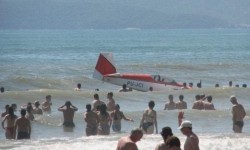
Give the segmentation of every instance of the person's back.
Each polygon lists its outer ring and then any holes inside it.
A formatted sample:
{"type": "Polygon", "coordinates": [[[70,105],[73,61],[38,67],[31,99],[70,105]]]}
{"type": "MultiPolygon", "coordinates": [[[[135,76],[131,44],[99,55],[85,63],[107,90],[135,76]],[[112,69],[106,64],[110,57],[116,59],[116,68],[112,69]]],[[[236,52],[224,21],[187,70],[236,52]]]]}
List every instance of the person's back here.
{"type": "Polygon", "coordinates": [[[68,108],[63,111],[64,121],[69,122],[67,121],[72,122],[73,122],[73,121],[75,110],[71,108],[68,108]]]}
{"type": "Polygon", "coordinates": [[[91,104],[87,104],[86,107],[87,111],[84,114],[84,119],[86,123],[86,127],[85,132],[86,132],[86,136],[96,135],[97,133],[97,129],[98,117],[96,113],[91,110],[91,104]]]}
{"type": "Polygon", "coordinates": [[[187,109],[187,104],[184,100],[183,102],[184,96],[182,95],[179,96],[179,100],[180,101],[176,102],[176,109],[187,109]]]}
{"type": "Polygon", "coordinates": [[[97,108],[103,104],[106,104],[104,102],[99,99],[99,95],[98,94],[94,94],[94,99],[92,103],[93,105],[93,109],[91,110],[96,111],[97,111],[97,108]]]}
{"type": "Polygon", "coordinates": [[[162,127],[161,135],[163,139],[163,142],[157,145],[155,149],[156,150],[169,150],[169,146],[167,144],[167,140],[171,137],[173,136],[172,129],[169,127],[164,127],[163,129],[162,127]]]}
{"type": "Polygon", "coordinates": [[[193,133],[191,135],[187,136],[186,140],[184,144],[184,150],[199,150],[198,144],[199,146],[199,140],[197,135],[193,133]]]}
{"type": "Polygon", "coordinates": [[[58,111],[62,111],[63,112],[64,124],[63,122],[64,127],[75,127],[75,125],[73,121],[75,111],[79,110],[78,109],[78,108],[72,105],[70,101],[66,101],[65,104],[58,108],[58,111]],[[67,108],[64,108],[65,107],[67,108]]]}
{"type": "Polygon", "coordinates": [[[96,126],[97,124],[97,114],[95,112],[91,111],[87,112],[85,112],[85,120],[87,124],[87,126],[96,126]]]}
{"type": "Polygon", "coordinates": [[[2,126],[4,130],[5,129],[6,132],[5,133],[6,139],[13,139],[14,137],[14,130],[15,122],[17,117],[14,113],[14,111],[12,107],[9,107],[8,112],[9,110],[9,114],[7,114],[4,118],[2,122],[2,126]],[[8,126],[4,127],[5,120],[6,121],[6,125],[8,126]]]}
{"type": "Polygon", "coordinates": [[[31,127],[30,122],[26,117],[25,119],[26,111],[27,110],[22,109],[21,112],[21,117],[16,120],[15,129],[14,131],[16,132],[17,130],[17,139],[29,139],[30,137],[31,131],[31,127]]]}
{"type": "Polygon", "coordinates": [[[193,104],[193,105],[192,109],[196,109],[200,110],[204,109],[204,103],[201,99],[200,95],[196,95],[195,99],[196,97],[196,100],[193,104]]]}
{"type": "Polygon", "coordinates": [[[129,136],[127,137],[122,137],[118,142],[119,148],[118,146],[116,150],[138,150],[138,149],[135,143],[131,140],[129,136]]]}
{"type": "Polygon", "coordinates": [[[100,110],[97,114],[98,118],[98,127],[97,134],[100,135],[109,135],[110,133],[110,127],[111,119],[109,113],[105,110],[107,109],[105,104],[103,104],[100,106],[100,110]]]}
{"type": "MultiPolygon", "coordinates": [[[[173,136],[169,138],[166,142],[167,146],[168,146],[169,150],[181,150],[180,146],[181,148],[181,144],[179,138],[175,136],[173,136]]],[[[164,150],[166,150],[165,148],[164,150]]]]}
{"type": "Polygon", "coordinates": [[[232,110],[233,116],[234,114],[235,121],[242,121],[244,118],[246,114],[244,108],[241,104],[235,104],[237,105],[233,105],[232,110]]]}
{"type": "Polygon", "coordinates": [[[117,150],[138,150],[137,145],[136,147],[136,142],[140,141],[140,139],[141,139],[143,135],[143,131],[140,129],[134,129],[133,131],[132,129],[130,136],[123,137],[119,139],[116,149],[117,150]]]}

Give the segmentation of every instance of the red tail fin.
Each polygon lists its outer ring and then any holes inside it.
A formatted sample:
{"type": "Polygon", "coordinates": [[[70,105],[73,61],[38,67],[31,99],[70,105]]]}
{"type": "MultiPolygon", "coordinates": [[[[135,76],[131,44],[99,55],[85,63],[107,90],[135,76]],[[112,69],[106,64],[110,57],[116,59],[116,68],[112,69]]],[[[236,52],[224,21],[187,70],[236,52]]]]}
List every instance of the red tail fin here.
{"type": "Polygon", "coordinates": [[[95,69],[93,76],[93,77],[98,79],[102,79],[102,76],[108,74],[112,74],[116,73],[116,69],[113,62],[113,57],[112,53],[101,53],[99,56],[95,69]]]}

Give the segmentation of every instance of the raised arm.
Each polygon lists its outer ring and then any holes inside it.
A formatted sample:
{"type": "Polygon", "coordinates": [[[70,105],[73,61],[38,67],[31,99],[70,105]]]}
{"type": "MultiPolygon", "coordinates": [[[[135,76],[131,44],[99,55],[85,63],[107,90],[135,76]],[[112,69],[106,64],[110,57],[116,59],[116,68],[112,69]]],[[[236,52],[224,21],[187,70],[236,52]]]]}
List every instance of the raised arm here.
{"type": "Polygon", "coordinates": [[[63,111],[64,109],[62,108],[66,105],[65,104],[63,105],[57,109],[59,110],[57,111],[63,111]]]}
{"type": "Polygon", "coordinates": [[[78,108],[71,104],[71,106],[76,112],[78,109],[78,108]]]}

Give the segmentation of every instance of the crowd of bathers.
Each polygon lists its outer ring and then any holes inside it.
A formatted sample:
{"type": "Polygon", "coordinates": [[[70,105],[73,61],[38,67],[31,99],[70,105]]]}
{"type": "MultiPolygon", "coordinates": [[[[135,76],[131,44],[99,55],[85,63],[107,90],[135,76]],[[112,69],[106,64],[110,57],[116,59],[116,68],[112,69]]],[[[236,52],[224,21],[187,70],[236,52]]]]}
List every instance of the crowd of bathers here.
{"type": "MultiPolygon", "coordinates": [[[[115,132],[121,132],[121,120],[123,119],[127,121],[134,121],[133,119],[127,118],[121,110],[119,104],[116,103],[113,97],[113,93],[109,92],[107,95],[108,102],[101,101],[97,93],[93,94],[94,99],[92,104],[86,104],[86,111],[84,114],[84,119],[86,123],[86,136],[101,135],[109,135],[111,129],[115,132]]],[[[30,121],[34,120],[34,114],[41,115],[44,113],[51,113],[51,95],[47,95],[42,103],[42,107],[40,109],[40,102],[36,101],[33,103],[29,102],[25,105],[21,106],[21,117],[18,118],[14,113],[17,108],[17,104],[6,105],[5,107],[6,111],[1,114],[2,120],[2,126],[5,131],[5,135],[7,139],[30,139],[31,127],[30,121]]],[[[140,122],[139,129],[132,130],[130,136],[126,137],[128,139],[121,138],[118,143],[117,149],[121,149],[122,145],[126,144],[130,140],[136,147],[136,142],[141,138],[143,134],[149,134],[158,133],[157,117],[156,112],[154,109],[155,104],[154,101],[150,101],[147,108],[144,111],[140,122]],[[135,135],[138,140],[134,139],[134,133],[138,133],[140,135],[135,135]]],[[[243,106],[237,102],[236,96],[232,96],[230,100],[233,105],[232,109],[233,117],[233,130],[238,133],[242,132],[243,124],[244,126],[243,120],[246,114],[243,106]]],[[[73,129],[75,126],[73,119],[74,119],[74,113],[79,109],[69,101],[67,101],[57,109],[63,113],[64,121],[62,126],[66,129],[73,129]]],[[[192,131],[192,123],[189,121],[183,121],[184,113],[181,111],[178,116],[179,125],[182,133],[187,136],[187,141],[190,141],[190,135],[195,138],[194,143],[185,143],[184,148],[194,144],[198,147],[199,139],[192,131]]],[[[195,101],[193,104],[192,109],[203,110],[215,110],[212,100],[212,96],[205,96],[205,94],[197,94],[195,97],[195,101]]],[[[172,94],[168,95],[169,101],[165,105],[164,110],[171,110],[178,109],[180,110],[187,109],[187,104],[184,100],[184,96],[179,94],[179,101],[175,102],[172,94]]],[[[179,139],[176,136],[172,139],[172,135],[164,136],[163,133],[167,130],[168,134],[172,132],[170,126],[162,129],[161,135],[162,135],[164,142],[161,144],[157,145],[156,150],[160,150],[162,146],[172,147],[171,146],[169,138],[174,140],[174,146],[180,149],[180,144],[178,144],[179,139]]],[[[193,149],[191,148],[185,148],[183,149],[193,149]]],[[[81,86],[77,88],[80,90],[81,86]]]]}

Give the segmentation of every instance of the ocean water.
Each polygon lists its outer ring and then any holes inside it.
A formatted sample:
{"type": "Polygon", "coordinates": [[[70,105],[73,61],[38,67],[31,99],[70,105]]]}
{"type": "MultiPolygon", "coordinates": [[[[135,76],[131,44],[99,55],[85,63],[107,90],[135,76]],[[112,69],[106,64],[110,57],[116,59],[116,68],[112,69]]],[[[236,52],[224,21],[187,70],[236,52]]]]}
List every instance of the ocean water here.
{"type": "MultiPolygon", "coordinates": [[[[201,150],[245,150],[250,149],[250,105],[249,101],[250,93],[249,88],[225,88],[230,80],[239,85],[246,84],[250,87],[250,29],[199,29],[193,30],[189,29],[177,30],[0,30],[0,86],[5,87],[6,92],[0,94],[0,111],[3,112],[6,104],[16,103],[19,110],[21,105],[38,100],[42,102],[48,94],[52,95],[52,113],[41,116],[35,116],[36,120],[32,122],[32,131],[31,140],[17,141],[5,139],[4,130],[0,128],[0,149],[76,149],[109,150],[115,149],[118,139],[130,133],[131,129],[138,127],[143,111],[147,106],[149,100],[153,100],[157,103],[155,107],[158,117],[158,127],[160,132],[162,127],[169,126],[173,129],[174,134],[179,137],[183,146],[185,138],[177,128],[177,120],[178,110],[164,112],[163,108],[169,94],[173,94],[175,102],[182,93],[189,109],[185,110],[185,118],[193,122],[193,130],[199,137],[201,150]],[[141,92],[135,91],[127,93],[119,93],[118,91],[121,87],[102,82],[92,78],[95,65],[100,52],[112,52],[118,72],[125,73],[140,73],[159,74],[168,76],[179,82],[193,82],[195,86],[201,79],[203,88],[199,89],[187,90],[167,90],[155,92],[141,92]],[[134,122],[122,121],[122,133],[112,133],[108,136],[101,136],[85,137],[85,123],[83,119],[86,104],[92,102],[96,87],[100,89],[98,93],[103,101],[107,101],[106,94],[111,91],[114,93],[114,98],[126,116],[134,119],[134,122]],[[232,133],[231,106],[228,98],[232,95],[237,95],[239,103],[244,104],[247,114],[242,134],[236,134],[232,133]],[[76,112],[74,119],[76,126],[73,132],[64,132],[62,126],[62,114],[56,110],[68,99],[80,109],[76,112]],[[202,93],[213,96],[213,101],[216,111],[203,111],[191,110],[195,95],[202,93]],[[82,91],[73,91],[77,83],[82,83],[82,91]],[[216,83],[220,84],[220,88],[213,88],[216,83]]],[[[139,149],[146,150],[154,149],[162,140],[159,134],[144,135],[142,140],[137,143],[139,149]]],[[[20,115],[18,110],[15,114],[20,115]]]]}

